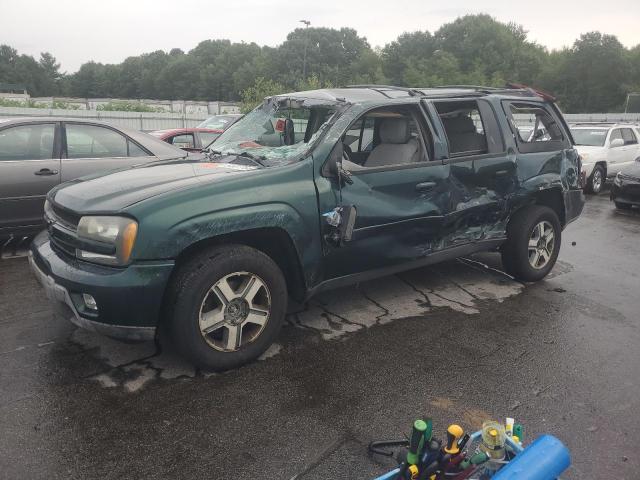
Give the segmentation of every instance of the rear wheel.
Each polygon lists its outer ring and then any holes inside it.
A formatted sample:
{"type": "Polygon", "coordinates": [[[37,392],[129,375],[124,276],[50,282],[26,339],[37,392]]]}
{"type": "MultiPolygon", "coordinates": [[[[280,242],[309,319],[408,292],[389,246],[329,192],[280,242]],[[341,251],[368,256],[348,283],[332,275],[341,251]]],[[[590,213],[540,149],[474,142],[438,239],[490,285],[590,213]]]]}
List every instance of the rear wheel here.
{"type": "Polygon", "coordinates": [[[515,213],[507,228],[507,240],[502,249],[502,262],[507,273],[522,281],[538,281],[545,277],[552,269],[557,259],[561,242],[561,228],[559,220],[555,212],[551,209],[544,206],[535,205],[533,206],[525,207],[515,213]]]}
{"type": "Polygon", "coordinates": [[[601,192],[605,182],[605,173],[604,168],[600,165],[595,165],[591,175],[588,180],[587,189],[589,193],[597,194],[601,192]]]}
{"type": "Polygon", "coordinates": [[[213,247],[197,255],[182,266],[170,288],[170,335],[180,353],[197,365],[206,369],[223,370],[238,367],[255,359],[267,349],[278,335],[286,313],[287,297],[286,283],[283,274],[273,260],[261,252],[249,247],[238,245],[213,247]]]}

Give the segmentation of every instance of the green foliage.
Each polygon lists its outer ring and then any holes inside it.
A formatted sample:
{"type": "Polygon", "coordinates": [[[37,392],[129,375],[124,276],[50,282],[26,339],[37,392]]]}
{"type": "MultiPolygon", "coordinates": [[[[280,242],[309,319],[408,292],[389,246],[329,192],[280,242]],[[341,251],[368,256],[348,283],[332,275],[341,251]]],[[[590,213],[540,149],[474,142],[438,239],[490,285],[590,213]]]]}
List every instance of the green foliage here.
{"type": "Polygon", "coordinates": [[[286,89],[283,85],[272,80],[265,79],[264,77],[258,77],[253,85],[245,89],[242,93],[241,112],[246,113],[252,110],[261,103],[265,97],[281,94],[286,92],[286,89]]]}
{"type": "Polygon", "coordinates": [[[163,111],[158,109],[140,102],[107,102],[109,103],[98,105],[95,110],[102,111],[110,111],[133,112],[154,112],[163,111]]]}
{"type": "Polygon", "coordinates": [[[624,48],[615,37],[595,32],[582,35],[571,48],[551,52],[529,40],[523,27],[510,23],[502,23],[487,14],[463,16],[433,32],[423,31],[404,33],[381,49],[372,49],[366,39],[350,28],[298,28],[289,33],[283,43],[275,48],[251,43],[233,43],[228,40],[205,40],[188,52],[175,48],[168,52],[158,51],[128,58],[120,64],[85,63],[73,74],[60,74],[59,64],[50,53],[43,52],[38,61],[6,45],[0,45],[0,83],[24,84],[31,95],[119,98],[136,98],[242,101],[244,111],[258,104],[266,96],[287,91],[368,83],[423,87],[447,84],[468,84],[502,86],[506,82],[517,82],[539,87],[555,94],[566,112],[597,112],[623,109],[627,92],[640,92],[640,45],[630,49],[624,48]],[[307,79],[302,79],[305,61],[307,79]]]}
{"type": "Polygon", "coordinates": [[[79,106],[62,101],[54,100],[51,105],[44,103],[39,103],[31,99],[24,100],[24,101],[0,98],[0,106],[5,107],[31,108],[54,109],[68,109],[75,110],[79,109],[79,106]]]}

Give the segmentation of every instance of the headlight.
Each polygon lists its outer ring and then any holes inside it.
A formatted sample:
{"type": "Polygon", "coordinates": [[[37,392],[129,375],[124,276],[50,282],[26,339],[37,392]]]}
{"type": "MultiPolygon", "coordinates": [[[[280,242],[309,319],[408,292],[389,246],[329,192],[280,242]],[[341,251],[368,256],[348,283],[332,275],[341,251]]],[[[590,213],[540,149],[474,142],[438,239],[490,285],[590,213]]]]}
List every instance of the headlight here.
{"type": "Polygon", "coordinates": [[[76,257],[88,261],[109,265],[126,265],[129,261],[135,242],[138,226],[137,222],[129,218],[113,216],[85,216],[80,219],[77,229],[77,234],[82,247],[76,249],[76,257]]]}

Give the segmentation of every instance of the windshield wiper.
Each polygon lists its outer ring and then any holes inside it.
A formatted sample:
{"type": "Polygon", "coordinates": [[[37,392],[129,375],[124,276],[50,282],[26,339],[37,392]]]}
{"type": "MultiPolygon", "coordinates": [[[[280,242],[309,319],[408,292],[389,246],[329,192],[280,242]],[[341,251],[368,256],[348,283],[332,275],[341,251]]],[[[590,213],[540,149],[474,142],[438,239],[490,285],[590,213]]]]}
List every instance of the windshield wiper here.
{"type": "Polygon", "coordinates": [[[253,161],[257,164],[264,167],[265,165],[263,162],[263,160],[267,159],[263,156],[257,156],[245,151],[246,152],[238,153],[240,154],[233,153],[229,155],[234,155],[238,157],[242,157],[247,158],[253,161]]]}

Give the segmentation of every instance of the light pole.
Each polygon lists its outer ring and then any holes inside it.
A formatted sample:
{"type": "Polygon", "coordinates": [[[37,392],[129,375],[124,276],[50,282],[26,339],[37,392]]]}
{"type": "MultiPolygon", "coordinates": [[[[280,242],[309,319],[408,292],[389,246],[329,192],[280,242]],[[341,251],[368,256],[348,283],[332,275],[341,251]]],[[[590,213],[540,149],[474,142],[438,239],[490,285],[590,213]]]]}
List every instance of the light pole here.
{"type": "Polygon", "coordinates": [[[311,22],[308,20],[303,20],[305,19],[298,21],[301,23],[305,24],[305,41],[304,45],[303,64],[303,81],[307,80],[306,79],[306,60],[307,56],[308,38],[308,28],[311,22]]]}

